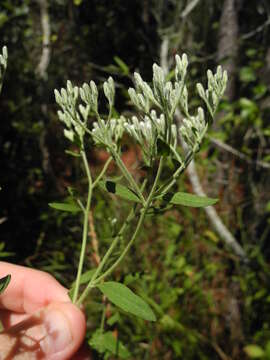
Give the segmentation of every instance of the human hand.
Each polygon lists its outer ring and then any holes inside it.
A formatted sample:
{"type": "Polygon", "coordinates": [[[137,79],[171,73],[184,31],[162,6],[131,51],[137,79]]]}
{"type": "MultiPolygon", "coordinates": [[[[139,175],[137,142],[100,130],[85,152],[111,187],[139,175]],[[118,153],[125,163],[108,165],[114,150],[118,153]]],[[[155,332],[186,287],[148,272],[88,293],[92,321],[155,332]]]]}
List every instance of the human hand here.
{"type": "Polygon", "coordinates": [[[36,270],[3,262],[0,262],[0,279],[10,273],[11,275],[11,281],[7,288],[0,296],[0,316],[4,329],[0,334],[0,360],[66,360],[70,359],[77,360],[90,360],[91,358],[89,353],[79,349],[85,336],[86,323],[84,315],[80,309],[71,303],[67,293],[68,291],[61,285],[49,274],[36,270]]]}

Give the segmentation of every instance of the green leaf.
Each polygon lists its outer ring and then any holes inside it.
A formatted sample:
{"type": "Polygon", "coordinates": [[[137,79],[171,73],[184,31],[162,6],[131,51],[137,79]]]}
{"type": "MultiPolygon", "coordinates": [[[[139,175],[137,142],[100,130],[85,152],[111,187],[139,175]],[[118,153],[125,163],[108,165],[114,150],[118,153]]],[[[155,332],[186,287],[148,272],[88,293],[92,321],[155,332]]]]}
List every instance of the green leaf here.
{"type": "Polygon", "coordinates": [[[266,210],[268,212],[270,212],[270,201],[268,201],[266,205],[265,211],[266,210]]]}
{"type": "Polygon", "coordinates": [[[114,304],[123,310],[143,319],[151,321],[156,321],[156,317],[149,305],[141,298],[124,285],[120,283],[111,281],[113,282],[106,282],[97,286],[104,295],[114,304]]]}
{"type": "Polygon", "coordinates": [[[74,5],[78,6],[81,5],[81,4],[83,0],[73,0],[74,4],[74,5]]]}
{"type": "Polygon", "coordinates": [[[259,99],[265,95],[268,89],[266,85],[264,84],[257,84],[259,85],[255,86],[254,87],[252,90],[254,94],[256,99],[259,99]]]}
{"type": "Polygon", "coordinates": [[[116,355],[120,358],[122,359],[126,359],[130,357],[130,354],[126,347],[117,339],[115,337],[112,332],[110,332],[102,333],[101,330],[97,330],[92,336],[88,343],[93,348],[98,351],[98,352],[103,353],[106,351],[108,351],[114,355],[116,355]]]}
{"type": "Polygon", "coordinates": [[[243,82],[247,83],[252,82],[256,80],[256,75],[254,71],[251,67],[245,66],[240,69],[240,80],[243,82]]]}
{"type": "Polygon", "coordinates": [[[265,347],[265,354],[267,359],[270,359],[270,341],[268,340],[265,347]]]}
{"type": "Polygon", "coordinates": [[[7,275],[4,277],[0,279],[0,294],[3,293],[9,284],[11,279],[11,275],[9,275],[11,274],[7,275]]]}
{"type": "Polygon", "coordinates": [[[169,145],[160,138],[158,138],[157,141],[157,151],[159,155],[165,156],[169,156],[171,151],[169,145]]]}
{"type": "Polygon", "coordinates": [[[81,209],[77,204],[73,203],[49,203],[48,205],[52,208],[58,210],[68,212],[76,213],[80,211],[81,211],[81,209]]]}
{"type": "Polygon", "coordinates": [[[166,194],[162,199],[171,204],[180,205],[191,207],[205,207],[213,205],[217,203],[219,199],[210,198],[203,196],[198,196],[193,194],[181,192],[178,192],[174,194],[170,193],[166,194]]]}
{"type": "MultiPolygon", "coordinates": [[[[88,283],[90,281],[96,270],[97,269],[92,269],[85,272],[81,275],[80,281],[80,285],[88,283]]],[[[73,298],[73,294],[75,289],[75,285],[76,281],[74,281],[71,286],[70,290],[69,290],[68,294],[71,300],[73,298]]]]}
{"type": "Polygon", "coordinates": [[[264,355],[264,351],[260,346],[251,344],[244,347],[244,350],[245,352],[250,358],[255,359],[262,358],[264,355]]]}
{"type": "Polygon", "coordinates": [[[112,326],[120,322],[121,318],[119,312],[117,312],[114,314],[106,321],[108,325],[112,326]]]}
{"type": "Polygon", "coordinates": [[[129,73],[129,68],[125,62],[117,56],[114,56],[114,60],[117,65],[118,65],[121,70],[123,74],[124,75],[128,75],[129,73]]]}
{"type": "Polygon", "coordinates": [[[103,189],[108,191],[109,192],[119,196],[124,199],[140,203],[141,202],[137,195],[130,189],[113,181],[108,180],[106,181],[100,181],[99,184],[103,189]]]}

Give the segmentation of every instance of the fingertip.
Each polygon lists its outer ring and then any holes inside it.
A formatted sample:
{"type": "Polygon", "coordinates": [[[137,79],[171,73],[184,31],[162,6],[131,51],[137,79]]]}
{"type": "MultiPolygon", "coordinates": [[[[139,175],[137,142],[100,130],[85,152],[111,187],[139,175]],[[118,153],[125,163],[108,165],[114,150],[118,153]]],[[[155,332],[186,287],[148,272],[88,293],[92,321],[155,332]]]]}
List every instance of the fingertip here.
{"type": "Polygon", "coordinates": [[[78,307],[71,303],[53,303],[45,309],[44,323],[47,329],[47,336],[42,346],[45,353],[49,355],[49,360],[61,360],[70,359],[79,349],[85,337],[86,325],[85,317],[82,311],[78,307]]]}
{"type": "Polygon", "coordinates": [[[78,344],[78,348],[80,346],[84,338],[86,330],[86,321],[85,316],[81,309],[75,305],[71,303],[61,303],[61,309],[65,314],[69,322],[72,334],[73,339],[75,339],[78,344]]]}

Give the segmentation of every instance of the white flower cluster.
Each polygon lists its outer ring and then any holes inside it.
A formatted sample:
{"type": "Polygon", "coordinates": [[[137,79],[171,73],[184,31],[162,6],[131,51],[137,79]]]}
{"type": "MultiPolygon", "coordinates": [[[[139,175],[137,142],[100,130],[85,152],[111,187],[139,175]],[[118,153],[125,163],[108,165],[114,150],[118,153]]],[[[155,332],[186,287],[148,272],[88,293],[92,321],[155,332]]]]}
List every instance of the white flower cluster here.
{"type": "MultiPolygon", "coordinates": [[[[98,90],[94,81],[90,81],[90,84],[85,83],[80,87],[73,87],[71,82],[67,80],[67,85],[66,89],[61,88],[61,91],[55,90],[55,97],[56,101],[62,110],[58,112],[58,117],[65,125],[64,134],[70,141],[74,142],[76,134],[79,139],[81,144],[86,131],[91,135],[96,144],[100,144],[108,146],[118,142],[122,136],[124,131],[123,125],[124,121],[122,117],[118,120],[112,119],[106,122],[100,118],[98,108],[98,90]],[[90,111],[92,111],[98,119],[98,122],[94,122],[92,130],[88,129],[87,122],[90,111]],[[83,103],[77,104],[79,96],[83,103]]],[[[103,84],[104,93],[109,103],[110,113],[114,103],[115,87],[113,79],[111,77],[103,84]]]]}
{"type": "Polygon", "coordinates": [[[175,82],[166,81],[163,69],[156,64],[153,65],[153,89],[144,81],[139,74],[135,72],[134,75],[136,90],[131,87],[128,91],[131,100],[137,108],[147,114],[148,114],[152,105],[162,110],[162,112],[167,113],[172,117],[179,103],[183,104],[183,108],[187,108],[187,89],[184,83],[188,65],[187,55],[184,53],[181,59],[177,54],[176,57],[175,82]]]}
{"type": "MultiPolygon", "coordinates": [[[[196,149],[200,143],[207,129],[207,124],[203,110],[200,106],[197,111],[197,115],[192,116],[189,112],[188,99],[188,91],[185,82],[188,65],[188,59],[186,53],[181,56],[176,55],[175,60],[176,64],[175,69],[175,82],[166,81],[165,74],[161,67],[155,64],[153,66],[153,88],[150,87],[141,77],[138,73],[134,74],[136,89],[130,87],[129,92],[131,100],[138,109],[146,114],[143,121],[139,122],[137,118],[133,117],[131,121],[125,125],[127,132],[138,142],[143,146],[147,145],[148,149],[155,149],[153,144],[157,139],[157,134],[170,146],[176,147],[177,141],[177,133],[180,132],[186,142],[192,149],[196,149]],[[173,122],[173,117],[178,106],[184,118],[181,127],[177,130],[173,122]],[[157,118],[151,107],[155,107],[161,110],[161,115],[157,118]]],[[[205,102],[211,116],[213,117],[220,100],[223,95],[226,88],[227,80],[227,73],[219,66],[215,75],[209,70],[207,71],[208,83],[208,89],[204,90],[202,84],[197,84],[197,88],[200,96],[205,102]]]]}
{"type": "Polygon", "coordinates": [[[97,145],[102,145],[106,146],[110,148],[114,144],[118,144],[119,140],[122,138],[124,131],[124,124],[126,120],[122,115],[120,118],[116,119],[111,119],[106,122],[102,119],[101,118],[99,122],[94,122],[92,131],[91,131],[93,139],[97,145]]]}
{"type": "Polygon", "coordinates": [[[1,92],[3,78],[7,67],[8,53],[7,48],[5,45],[2,49],[2,54],[0,54],[0,90],[1,92]]]}
{"type": "MultiPolygon", "coordinates": [[[[106,121],[101,118],[98,107],[98,89],[93,80],[89,84],[85,83],[79,88],[75,86],[74,88],[69,80],[66,89],[55,90],[55,97],[62,110],[58,112],[59,119],[67,125],[64,133],[67,138],[74,142],[76,136],[82,143],[85,132],[89,133],[96,144],[105,146],[110,149],[117,146],[125,130],[141,146],[146,159],[150,162],[158,156],[159,139],[169,147],[172,152],[176,155],[177,140],[179,132],[189,147],[195,152],[198,147],[206,131],[208,126],[203,109],[199,107],[195,116],[189,113],[187,85],[185,83],[188,65],[187,55],[183,53],[182,57],[176,55],[175,77],[174,81],[167,81],[163,69],[156,64],[153,65],[152,88],[138,73],[134,72],[135,88],[129,88],[128,92],[132,102],[144,114],[139,118],[134,116],[128,121],[123,117],[111,119],[115,96],[115,87],[114,80],[110,77],[103,85],[103,90],[109,104],[109,115],[106,121]],[[179,107],[183,116],[182,124],[178,130],[173,122],[175,111],[179,107]],[[97,119],[89,129],[87,122],[90,111],[97,119]],[[83,102],[77,106],[78,97],[83,102]],[[161,113],[158,115],[153,108],[157,109],[161,113]]],[[[206,91],[201,84],[197,84],[197,89],[200,96],[204,101],[211,116],[213,117],[219,102],[225,91],[227,80],[227,73],[219,66],[215,75],[209,69],[207,73],[208,81],[208,87],[206,91]]],[[[1,64],[4,58],[4,54],[1,59],[1,64]]]]}
{"type": "Polygon", "coordinates": [[[227,73],[226,71],[222,71],[222,67],[218,65],[216,74],[213,75],[212,71],[210,70],[207,71],[208,85],[208,89],[206,90],[204,89],[202,84],[200,83],[197,84],[197,90],[201,98],[204,100],[211,115],[213,117],[218,106],[220,100],[224,94],[226,87],[228,79],[227,73]]]}
{"type": "Polygon", "coordinates": [[[182,124],[179,129],[180,135],[181,135],[188,146],[195,150],[196,146],[200,144],[205,133],[208,127],[208,124],[206,123],[203,109],[199,106],[198,111],[196,116],[188,116],[190,117],[182,119],[182,124]]]}
{"type": "Polygon", "coordinates": [[[90,84],[84,83],[80,89],[79,90],[82,101],[89,107],[89,112],[90,110],[90,109],[96,114],[98,114],[98,90],[96,85],[94,81],[90,81],[90,84]]]}
{"type": "Polygon", "coordinates": [[[114,104],[115,92],[115,86],[114,81],[112,77],[109,77],[108,81],[107,81],[103,84],[103,88],[104,92],[105,95],[108,100],[110,108],[111,110],[114,104]]]}
{"type": "Polygon", "coordinates": [[[87,119],[89,111],[89,106],[84,107],[83,105],[80,105],[79,108],[81,115],[81,117],[79,113],[76,109],[76,104],[78,99],[79,93],[79,89],[77,86],[73,87],[72,83],[68,79],[66,89],[62,88],[60,92],[58,90],[54,90],[56,102],[61,107],[62,111],[60,109],[57,113],[60,120],[66,125],[66,129],[64,129],[64,134],[72,143],[75,139],[76,134],[81,141],[85,133],[85,126],[87,119]],[[84,121],[80,120],[82,115],[83,120],[84,121]]]}
{"type": "MultiPolygon", "coordinates": [[[[151,159],[157,155],[157,138],[159,138],[166,142],[166,126],[165,117],[163,113],[158,117],[155,110],[151,110],[150,114],[144,117],[143,121],[139,121],[137,117],[133,116],[130,120],[125,122],[124,125],[126,131],[136,142],[140,144],[146,158],[151,159]]],[[[171,139],[171,145],[176,149],[177,143],[177,129],[175,124],[171,124],[171,131],[172,134],[171,139]]]]}

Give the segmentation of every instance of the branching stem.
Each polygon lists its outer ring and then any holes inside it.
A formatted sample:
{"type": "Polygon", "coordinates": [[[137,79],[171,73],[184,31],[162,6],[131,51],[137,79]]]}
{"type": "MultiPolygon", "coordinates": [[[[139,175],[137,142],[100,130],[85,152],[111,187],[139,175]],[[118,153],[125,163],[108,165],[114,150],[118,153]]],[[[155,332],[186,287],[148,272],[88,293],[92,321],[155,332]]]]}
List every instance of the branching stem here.
{"type": "Polygon", "coordinates": [[[81,154],[88,181],[88,191],[87,202],[84,211],[83,233],[82,238],[82,242],[80,256],[79,264],[77,272],[77,276],[76,279],[74,292],[72,300],[73,303],[76,303],[78,295],[81,277],[83,265],[85,254],[87,240],[88,228],[88,214],[90,209],[91,203],[93,186],[92,185],[92,179],[89,166],[84,147],[81,151],[81,154]]]}
{"type": "MultiPolygon", "coordinates": [[[[136,210],[137,204],[133,207],[128,216],[125,222],[122,226],[118,234],[112,243],[93,276],[91,280],[88,284],[81,296],[77,302],[77,305],[80,305],[89,293],[93,287],[94,287],[109,275],[110,275],[122,260],[125,256],[134,242],[141,229],[145,217],[148,210],[151,205],[156,188],[162,171],[163,163],[163,157],[161,157],[158,168],[154,183],[147,199],[144,206],[141,210],[141,213],[135,230],[131,239],[119,257],[111,267],[98,277],[111,254],[121,237],[127,226],[132,220],[136,215],[136,210]]],[[[140,192],[144,189],[145,183],[142,186],[142,190],[139,188],[140,192]]]]}
{"type": "Polygon", "coordinates": [[[126,179],[129,183],[140,199],[143,205],[144,207],[146,202],[142,193],[142,192],[134,179],[126,167],[121,158],[115,149],[112,148],[110,149],[113,157],[117,165],[126,179]]]}

